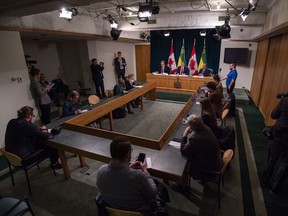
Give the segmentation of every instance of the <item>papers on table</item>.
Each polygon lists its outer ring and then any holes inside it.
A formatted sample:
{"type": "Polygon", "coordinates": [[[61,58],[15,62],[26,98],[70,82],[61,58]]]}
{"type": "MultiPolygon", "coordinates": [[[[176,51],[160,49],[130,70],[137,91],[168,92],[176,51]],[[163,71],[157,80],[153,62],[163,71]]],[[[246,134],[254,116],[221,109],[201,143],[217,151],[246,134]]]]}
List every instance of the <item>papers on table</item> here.
{"type": "Polygon", "coordinates": [[[168,75],[168,73],[162,73],[162,74],[157,72],[153,72],[152,74],[157,75],[168,75]]]}
{"type": "Polygon", "coordinates": [[[82,111],[81,109],[81,113],[84,113],[88,111],[87,109],[83,109],[82,111]]]}
{"type": "Polygon", "coordinates": [[[181,143],[176,141],[173,141],[173,140],[169,142],[168,145],[176,148],[180,149],[181,143]]]}
{"type": "Polygon", "coordinates": [[[137,88],[142,88],[144,86],[142,85],[137,85],[133,87],[137,88]]]}
{"type": "Polygon", "coordinates": [[[152,162],[150,157],[146,157],[147,168],[151,168],[152,166],[152,162]]]}

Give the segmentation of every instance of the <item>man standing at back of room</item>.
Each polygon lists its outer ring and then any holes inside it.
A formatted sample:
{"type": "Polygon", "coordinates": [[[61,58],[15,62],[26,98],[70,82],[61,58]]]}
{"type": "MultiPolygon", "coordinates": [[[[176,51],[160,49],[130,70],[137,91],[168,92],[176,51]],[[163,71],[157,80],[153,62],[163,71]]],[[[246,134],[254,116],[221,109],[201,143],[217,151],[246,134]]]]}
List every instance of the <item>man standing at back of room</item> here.
{"type": "Polygon", "coordinates": [[[221,81],[226,79],[226,83],[227,93],[233,93],[233,92],[235,85],[238,74],[236,69],[236,65],[235,63],[231,63],[229,66],[230,71],[229,72],[225,78],[221,79],[221,81]]]}
{"type": "Polygon", "coordinates": [[[120,50],[117,54],[117,56],[114,60],[115,71],[116,71],[118,78],[119,80],[122,77],[123,80],[125,80],[125,68],[127,64],[125,58],[123,58],[121,53],[120,50]]]}
{"type": "Polygon", "coordinates": [[[91,60],[92,64],[90,65],[90,69],[92,73],[92,77],[95,84],[96,92],[96,93],[99,98],[104,98],[105,100],[106,96],[104,86],[104,82],[103,80],[104,76],[103,76],[104,64],[103,62],[100,62],[101,65],[100,66],[97,62],[97,59],[94,58],[91,60]],[[100,91],[101,88],[101,93],[100,91]]]}

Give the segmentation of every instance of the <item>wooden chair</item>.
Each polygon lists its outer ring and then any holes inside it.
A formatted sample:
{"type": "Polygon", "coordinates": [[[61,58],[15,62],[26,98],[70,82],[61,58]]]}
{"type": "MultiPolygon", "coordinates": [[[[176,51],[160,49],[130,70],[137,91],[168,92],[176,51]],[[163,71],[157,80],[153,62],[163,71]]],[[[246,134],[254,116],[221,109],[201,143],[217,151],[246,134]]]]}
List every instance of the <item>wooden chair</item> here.
{"type": "MultiPolygon", "coordinates": [[[[218,207],[220,210],[220,185],[222,181],[222,186],[224,186],[224,175],[225,171],[233,156],[233,154],[234,154],[232,149],[228,149],[223,153],[222,162],[223,160],[223,165],[220,171],[218,172],[214,172],[200,169],[193,167],[193,170],[197,170],[203,173],[203,174],[207,174],[214,177],[212,177],[200,179],[206,182],[210,182],[215,183],[218,185],[218,207]]],[[[190,187],[191,177],[191,173],[189,173],[188,186],[188,190],[190,187]]]]}
{"type": "MultiPolygon", "coordinates": [[[[101,101],[99,97],[96,95],[90,95],[88,98],[88,102],[90,106],[96,105],[97,104],[101,101]]],[[[113,129],[112,114],[112,113],[111,111],[107,117],[109,118],[110,128],[112,132],[113,129]]],[[[99,120],[99,124],[101,129],[103,128],[103,118],[100,118],[99,120]]]]}
{"type": "Polygon", "coordinates": [[[0,194],[0,215],[5,216],[15,215],[20,216],[24,215],[27,212],[31,212],[29,213],[33,216],[35,215],[30,205],[26,196],[24,198],[20,200],[15,198],[9,197],[2,197],[0,194]]]}
{"type": "MultiPolygon", "coordinates": [[[[30,195],[32,194],[31,192],[31,188],[28,174],[28,170],[35,166],[37,166],[40,170],[39,163],[48,158],[48,155],[42,155],[44,156],[40,158],[35,161],[34,161],[27,165],[23,165],[22,163],[22,159],[18,156],[5,150],[6,149],[0,149],[0,150],[5,158],[6,158],[9,168],[9,170],[13,186],[15,186],[15,183],[12,170],[11,165],[17,169],[24,170],[26,175],[27,182],[30,195]]],[[[54,168],[51,163],[51,167],[53,168],[54,174],[56,177],[56,173],[54,168]]],[[[44,149],[36,153],[43,153],[44,149]]]]}
{"type": "Polygon", "coordinates": [[[230,97],[225,103],[223,106],[222,111],[224,111],[226,109],[230,109],[231,101],[230,97]]]}
{"type": "Polygon", "coordinates": [[[221,125],[222,126],[226,126],[226,118],[229,112],[229,109],[224,109],[226,110],[223,110],[221,117],[222,122],[221,125]]]}
{"type": "Polygon", "coordinates": [[[142,213],[138,212],[129,211],[117,209],[109,207],[105,207],[109,214],[109,216],[145,216],[142,213]]]}

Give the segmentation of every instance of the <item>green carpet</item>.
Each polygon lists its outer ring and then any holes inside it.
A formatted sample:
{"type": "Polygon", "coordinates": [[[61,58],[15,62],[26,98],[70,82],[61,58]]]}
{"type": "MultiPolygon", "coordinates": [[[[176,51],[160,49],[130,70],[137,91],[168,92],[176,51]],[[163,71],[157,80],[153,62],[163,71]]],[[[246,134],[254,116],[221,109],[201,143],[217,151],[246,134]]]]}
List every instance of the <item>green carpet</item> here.
{"type": "MultiPolygon", "coordinates": [[[[264,119],[261,113],[252,100],[251,100],[249,104],[242,103],[237,101],[237,107],[242,107],[250,138],[259,178],[260,177],[265,165],[266,156],[267,152],[267,146],[268,140],[264,136],[261,131],[265,127],[264,123],[264,119]]],[[[262,189],[268,216],[281,216],[287,215],[288,209],[288,183],[287,179],[280,192],[276,194],[270,194],[268,188],[262,188],[262,189]]],[[[250,203],[249,204],[250,199],[249,190],[252,190],[247,185],[242,183],[243,196],[244,202],[244,209],[246,209],[249,216],[252,215],[250,211],[252,207],[250,203]]],[[[241,144],[241,140],[238,139],[239,157],[244,155],[243,151],[240,154],[241,144]]],[[[236,118],[237,133],[241,133],[238,130],[239,124],[239,120],[240,119],[236,118]]],[[[248,174],[244,174],[249,170],[245,170],[243,176],[248,174]]]]}
{"type": "Polygon", "coordinates": [[[183,94],[171,92],[167,92],[157,91],[156,94],[156,98],[158,99],[165,100],[178,101],[183,102],[187,102],[191,96],[191,94],[183,94]]]}

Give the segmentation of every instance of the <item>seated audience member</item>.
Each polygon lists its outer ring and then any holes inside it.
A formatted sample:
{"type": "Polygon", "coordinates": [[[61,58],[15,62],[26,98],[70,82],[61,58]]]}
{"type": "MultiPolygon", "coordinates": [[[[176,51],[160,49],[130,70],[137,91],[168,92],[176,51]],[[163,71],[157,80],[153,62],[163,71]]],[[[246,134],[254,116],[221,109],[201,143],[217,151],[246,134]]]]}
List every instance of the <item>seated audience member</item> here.
{"type": "Polygon", "coordinates": [[[46,155],[50,156],[51,163],[56,170],[62,168],[60,163],[58,161],[59,156],[57,150],[44,145],[44,141],[49,138],[49,134],[46,126],[38,127],[31,122],[34,116],[33,107],[25,106],[17,111],[18,115],[18,118],[10,120],[8,124],[6,129],[5,140],[5,150],[19,156],[22,160],[22,165],[28,165],[33,162],[41,159],[46,155]]]}
{"type": "Polygon", "coordinates": [[[216,85],[216,90],[220,92],[222,95],[223,98],[223,87],[221,82],[220,81],[220,77],[218,75],[214,75],[213,78],[216,85]]]}
{"type": "Polygon", "coordinates": [[[187,66],[186,67],[183,61],[181,64],[182,65],[178,67],[177,70],[177,74],[181,75],[185,75],[183,74],[188,75],[189,75],[190,70],[189,69],[187,66]]]}
{"type": "MultiPolygon", "coordinates": [[[[56,89],[53,85],[52,87],[48,92],[48,94],[50,98],[54,103],[57,106],[61,106],[60,101],[60,99],[56,89]]],[[[45,79],[45,75],[42,73],[40,73],[40,81],[39,81],[43,87],[43,88],[47,88],[45,87],[50,85],[50,83],[46,80],[45,79]]]]}
{"type": "Polygon", "coordinates": [[[166,65],[165,66],[165,62],[163,59],[160,64],[160,66],[158,72],[160,74],[161,74],[165,73],[170,74],[170,67],[166,65]]]}
{"type": "Polygon", "coordinates": [[[80,95],[77,91],[73,90],[68,94],[67,99],[63,105],[63,117],[72,115],[79,114],[81,113],[80,104],[80,95]]]}
{"type": "MultiPolygon", "coordinates": [[[[115,85],[113,91],[113,95],[123,95],[124,93],[125,85],[125,81],[121,78],[119,79],[118,80],[118,84],[115,85]]],[[[126,105],[128,113],[130,114],[134,114],[134,112],[131,108],[131,107],[130,103],[127,103],[126,105]]]]}
{"type": "MultiPolygon", "coordinates": [[[[134,75],[134,73],[133,75],[132,73],[128,75],[125,81],[126,91],[127,91],[135,87],[134,82],[135,82],[134,75]]],[[[131,104],[133,108],[138,108],[138,107],[140,104],[141,99],[139,97],[137,98],[136,99],[131,101],[130,104],[131,104]]]]}
{"type": "Polygon", "coordinates": [[[202,76],[211,76],[212,72],[212,71],[209,67],[208,69],[206,64],[203,64],[202,68],[199,70],[199,75],[202,74],[202,76]]]}
{"type": "Polygon", "coordinates": [[[221,155],[217,138],[215,136],[209,127],[203,124],[201,117],[194,115],[188,116],[188,122],[189,126],[185,130],[181,142],[181,146],[180,150],[182,155],[189,158],[190,162],[190,171],[194,180],[201,180],[208,176],[204,173],[198,170],[199,169],[210,171],[220,171],[222,166],[222,162],[221,155]],[[189,138],[188,140],[188,135],[192,132],[194,132],[189,138]]]}
{"type": "Polygon", "coordinates": [[[217,124],[216,115],[212,107],[210,100],[207,98],[205,98],[200,101],[201,109],[201,115],[203,123],[209,127],[213,132],[216,137],[218,138],[218,128],[217,124]]]}
{"type": "Polygon", "coordinates": [[[222,102],[223,94],[222,94],[218,91],[216,91],[216,84],[213,82],[208,82],[207,85],[208,91],[207,93],[214,111],[215,111],[216,115],[217,118],[221,118],[223,105],[222,106],[222,102]]]}
{"type": "Polygon", "coordinates": [[[135,211],[143,213],[146,216],[154,215],[154,205],[151,204],[161,196],[158,192],[157,187],[154,181],[147,170],[146,160],[142,162],[135,160],[130,163],[131,158],[132,146],[128,138],[120,136],[118,136],[110,143],[110,152],[112,159],[110,163],[101,166],[98,171],[97,178],[97,187],[99,188],[100,194],[97,199],[100,199],[110,207],[131,211],[135,211]]]}

